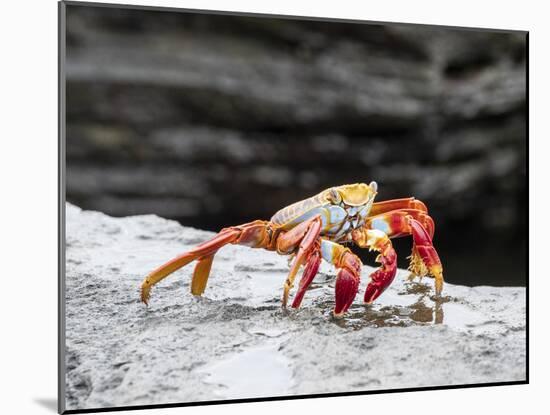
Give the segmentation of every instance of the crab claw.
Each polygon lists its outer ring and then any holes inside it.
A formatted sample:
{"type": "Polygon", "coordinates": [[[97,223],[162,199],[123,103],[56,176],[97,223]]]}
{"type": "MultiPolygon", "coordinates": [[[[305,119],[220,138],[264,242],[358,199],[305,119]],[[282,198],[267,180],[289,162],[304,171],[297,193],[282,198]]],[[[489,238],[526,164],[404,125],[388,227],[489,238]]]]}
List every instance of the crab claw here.
{"type": "Polygon", "coordinates": [[[381,264],[380,268],[370,275],[370,281],[365,292],[364,301],[368,304],[372,303],[392,282],[395,277],[397,269],[397,256],[389,238],[384,232],[374,229],[358,229],[352,235],[354,240],[360,247],[367,247],[380,253],[376,259],[377,262],[381,264]]]}
{"type": "Polygon", "coordinates": [[[335,306],[333,311],[333,315],[338,318],[342,316],[348,309],[351,305],[357,293],[359,287],[361,263],[358,257],[349,251],[345,251],[341,258],[339,266],[341,268],[337,276],[335,288],[335,306]]]}
{"type": "Polygon", "coordinates": [[[395,263],[387,267],[385,266],[377,270],[369,276],[371,280],[366,289],[364,297],[364,302],[369,304],[375,301],[385,290],[393,281],[395,277],[397,268],[395,263]]]}
{"type": "Polygon", "coordinates": [[[335,306],[333,311],[333,315],[338,318],[343,316],[353,301],[357,293],[359,285],[358,279],[346,269],[342,269],[338,274],[336,281],[335,294],[335,306]]]}

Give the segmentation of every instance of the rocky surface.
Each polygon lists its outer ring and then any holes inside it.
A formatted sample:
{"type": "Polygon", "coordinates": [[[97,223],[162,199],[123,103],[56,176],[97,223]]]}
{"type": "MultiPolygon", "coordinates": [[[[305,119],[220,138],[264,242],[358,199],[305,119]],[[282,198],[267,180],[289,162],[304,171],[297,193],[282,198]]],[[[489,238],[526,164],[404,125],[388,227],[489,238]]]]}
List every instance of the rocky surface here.
{"type": "MultiPolygon", "coordinates": [[[[149,308],[139,302],[139,286],[146,273],[168,259],[208,238],[212,233],[180,226],[177,222],[151,215],[120,218],[113,218],[98,212],[84,211],[68,203],[66,210],[66,409],[76,409],[225,399],[479,383],[523,380],[526,376],[525,288],[480,286],[472,288],[448,284],[444,287],[444,299],[436,302],[429,295],[434,291],[431,282],[405,282],[406,271],[400,271],[395,282],[372,307],[361,305],[359,294],[345,319],[332,319],[334,272],[325,264],[299,310],[282,310],[280,304],[283,283],[288,269],[287,258],[265,251],[236,246],[225,247],[216,256],[207,290],[202,298],[194,298],[188,290],[192,265],[182,269],[155,287],[149,308]]],[[[366,265],[363,270],[362,292],[371,268],[366,265]]]]}

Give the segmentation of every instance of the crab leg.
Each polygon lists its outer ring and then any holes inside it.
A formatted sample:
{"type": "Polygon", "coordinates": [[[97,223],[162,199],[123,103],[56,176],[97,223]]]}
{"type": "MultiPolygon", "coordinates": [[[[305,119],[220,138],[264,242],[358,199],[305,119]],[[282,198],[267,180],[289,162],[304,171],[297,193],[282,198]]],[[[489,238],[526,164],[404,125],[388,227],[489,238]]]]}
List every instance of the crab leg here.
{"type": "Polygon", "coordinates": [[[303,298],[306,291],[316,275],[318,271],[321,261],[320,247],[319,243],[316,243],[316,246],[313,251],[310,255],[306,263],[299,285],[298,289],[294,297],[292,305],[293,308],[299,308],[303,298]]]}
{"type": "Polygon", "coordinates": [[[410,267],[411,272],[416,275],[422,275],[431,274],[435,279],[435,292],[438,297],[441,293],[444,284],[442,265],[437,252],[434,247],[430,236],[421,223],[413,219],[409,219],[409,223],[414,240],[410,267]]]}
{"type": "Polygon", "coordinates": [[[398,209],[374,216],[370,216],[366,219],[364,227],[381,230],[391,238],[401,237],[411,235],[410,227],[408,225],[409,218],[415,219],[418,222],[423,226],[432,239],[435,231],[435,225],[433,220],[425,211],[414,209],[398,209]]]}
{"type": "Polygon", "coordinates": [[[432,218],[423,211],[411,209],[401,209],[388,212],[368,218],[365,223],[365,228],[376,229],[385,233],[391,238],[412,235],[413,239],[413,245],[410,268],[413,274],[418,275],[424,275],[431,274],[435,279],[435,285],[436,295],[440,295],[443,285],[442,265],[438,255],[432,243],[432,239],[434,232],[434,224],[432,218]]]}
{"type": "Polygon", "coordinates": [[[269,230],[269,222],[259,221],[250,222],[250,223],[234,227],[224,229],[211,239],[197,246],[191,250],[173,259],[162,265],[153,271],[146,277],[141,286],[141,300],[146,304],[148,303],[151,288],[160,281],[180,268],[188,264],[194,260],[199,260],[195,269],[191,286],[192,293],[199,296],[205,289],[213,258],[218,249],[227,244],[238,244],[245,245],[256,248],[269,248],[271,243],[271,233],[269,230]]]}
{"type": "Polygon", "coordinates": [[[299,269],[307,260],[315,247],[315,244],[319,237],[323,224],[320,214],[308,220],[301,223],[289,231],[280,235],[277,241],[277,251],[281,254],[287,254],[292,252],[298,247],[294,260],[284,285],[284,290],[282,302],[283,307],[286,307],[290,290],[293,286],[295,277],[299,269]]]}
{"type": "Polygon", "coordinates": [[[212,264],[214,257],[214,256],[217,251],[209,255],[199,258],[195,266],[191,283],[191,293],[194,295],[202,295],[206,287],[212,264]]]}
{"type": "Polygon", "coordinates": [[[413,197],[405,198],[393,199],[374,203],[369,213],[370,217],[391,211],[401,209],[410,209],[419,210],[427,213],[428,211],[427,207],[422,201],[418,200],[413,197]]]}

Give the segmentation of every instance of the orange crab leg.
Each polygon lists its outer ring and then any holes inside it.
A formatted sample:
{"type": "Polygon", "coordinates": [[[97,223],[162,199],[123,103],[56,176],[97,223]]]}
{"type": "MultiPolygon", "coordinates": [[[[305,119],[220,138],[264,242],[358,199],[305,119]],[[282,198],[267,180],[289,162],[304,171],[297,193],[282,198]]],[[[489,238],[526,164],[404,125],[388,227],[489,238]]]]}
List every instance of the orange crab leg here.
{"type": "Polygon", "coordinates": [[[411,260],[411,270],[414,274],[421,275],[429,274],[435,277],[435,284],[436,294],[440,295],[443,285],[443,279],[441,262],[432,242],[434,231],[434,223],[431,217],[427,215],[424,211],[411,209],[403,209],[388,212],[368,218],[365,223],[365,228],[370,229],[377,229],[385,233],[391,238],[412,235],[413,239],[413,250],[411,260]]]}
{"type": "Polygon", "coordinates": [[[210,272],[214,256],[217,251],[207,256],[198,259],[195,267],[191,283],[191,293],[194,295],[202,295],[206,287],[207,282],[210,272]]]}
{"type": "Polygon", "coordinates": [[[245,245],[256,248],[270,248],[271,242],[271,233],[269,230],[269,222],[262,221],[258,220],[250,223],[234,227],[224,229],[211,239],[197,246],[191,250],[173,259],[162,265],[153,271],[146,277],[141,286],[141,300],[147,305],[150,295],[150,291],[152,287],[163,279],[177,270],[195,260],[199,259],[196,267],[191,285],[192,294],[199,295],[204,291],[210,270],[214,254],[223,246],[230,243],[245,245]]]}
{"type": "Polygon", "coordinates": [[[418,200],[413,197],[405,198],[393,199],[374,203],[370,211],[369,216],[373,216],[377,215],[391,211],[401,209],[410,209],[419,210],[427,213],[428,211],[427,207],[422,201],[418,200]]]}

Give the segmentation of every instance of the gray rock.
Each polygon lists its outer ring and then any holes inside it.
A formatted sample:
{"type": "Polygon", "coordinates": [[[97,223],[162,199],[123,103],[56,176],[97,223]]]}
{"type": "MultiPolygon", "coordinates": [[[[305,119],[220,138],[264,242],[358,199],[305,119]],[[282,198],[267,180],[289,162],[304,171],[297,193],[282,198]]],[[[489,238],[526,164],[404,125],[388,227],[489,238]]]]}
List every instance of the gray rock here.
{"type": "MultiPolygon", "coordinates": [[[[66,204],[66,387],[67,409],[74,409],[242,398],[480,383],[524,380],[526,376],[526,294],[524,288],[465,287],[446,283],[443,300],[434,302],[432,281],[406,282],[406,271],[400,271],[395,282],[373,306],[363,306],[359,295],[347,316],[339,321],[332,318],[334,271],[325,264],[299,310],[282,310],[280,301],[283,283],[288,269],[287,258],[269,252],[237,246],[227,246],[217,254],[205,295],[198,299],[189,293],[191,266],[184,268],[154,287],[149,308],[139,302],[139,285],[146,274],[165,261],[210,237],[212,233],[186,227],[153,215],[115,218],[66,204]]],[[[361,292],[373,268],[364,266],[361,292]]]]}

